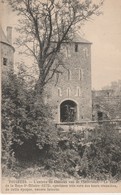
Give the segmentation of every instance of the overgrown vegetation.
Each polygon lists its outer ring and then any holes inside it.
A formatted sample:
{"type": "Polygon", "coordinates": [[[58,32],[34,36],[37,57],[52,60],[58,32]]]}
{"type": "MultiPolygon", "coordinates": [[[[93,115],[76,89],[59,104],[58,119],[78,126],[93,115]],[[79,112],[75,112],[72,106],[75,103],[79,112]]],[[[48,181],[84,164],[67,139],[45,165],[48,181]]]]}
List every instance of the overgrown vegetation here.
{"type": "Polygon", "coordinates": [[[51,125],[52,117],[51,111],[48,105],[44,105],[42,98],[38,103],[38,97],[35,96],[34,91],[30,91],[25,88],[23,80],[20,78],[18,78],[14,75],[10,75],[8,80],[4,84],[3,82],[2,93],[2,129],[3,129],[2,133],[4,160],[6,159],[10,164],[10,158],[11,157],[13,153],[18,160],[23,159],[31,159],[31,160],[35,158],[36,157],[32,155],[38,150],[38,151],[45,147],[45,143],[47,145],[53,143],[55,143],[55,135],[52,133],[56,134],[56,131],[54,131],[52,123],[51,125]],[[8,153],[9,153],[10,157],[7,157],[8,153]],[[8,151],[7,153],[6,155],[6,151],[8,151]]]}
{"type": "Polygon", "coordinates": [[[47,105],[45,105],[41,99],[39,103],[36,103],[36,97],[38,102],[38,97],[35,96],[34,91],[30,91],[25,87],[22,79],[18,78],[14,75],[10,75],[9,82],[3,83],[2,92],[2,156],[3,174],[9,174],[16,177],[22,177],[33,174],[32,176],[40,173],[41,175],[48,174],[60,177],[60,175],[66,174],[69,176],[73,176],[79,178],[100,179],[98,180],[111,179],[113,178],[120,181],[121,177],[121,136],[119,136],[119,133],[114,130],[113,126],[106,125],[101,127],[95,130],[95,134],[91,135],[88,140],[84,138],[84,134],[81,130],[76,132],[71,130],[67,132],[64,132],[63,129],[55,127],[52,119],[51,108],[47,105]]]}

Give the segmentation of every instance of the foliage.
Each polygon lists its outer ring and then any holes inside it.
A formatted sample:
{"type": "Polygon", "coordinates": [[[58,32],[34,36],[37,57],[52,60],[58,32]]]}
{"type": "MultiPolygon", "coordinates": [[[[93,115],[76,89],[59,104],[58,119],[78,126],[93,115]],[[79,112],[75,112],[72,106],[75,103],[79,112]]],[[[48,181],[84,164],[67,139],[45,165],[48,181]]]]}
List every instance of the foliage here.
{"type": "MultiPolygon", "coordinates": [[[[17,88],[18,88],[17,84],[18,83],[14,84],[14,79],[16,79],[14,75],[10,75],[11,79],[8,81],[7,79],[6,81],[2,83],[2,160],[3,164],[7,164],[5,165],[11,168],[11,167],[15,159],[14,158],[14,152],[12,148],[13,134],[13,130],[12,128],[14,124],[16,108],[15,100],[16,96],[17,88]]],[[[16,100],[17,102],[17,99],[16,100]]]]}
{"type": "Polygon", "coordinates": [[[3,157],[2,161],[8,161],[8,164],[11,164],[11,159],[13,159],[13,153],[15,158],[19,160],[22,159],[24,160],[35,159],[37,152],[46,146],[51,144],[56,145],[56,133],[52,124],[52,115],[50,109],[48,105],[44,105],[40,97],[40,101],[37,103],[38,97],[35,96],[34,91],[30,91],[24,87],[24,83],[22,79],[16,77],[16,75],[9,75],[9,79],[5,82],[3,82],[2,91],[2,143],[3,153],[2,157],[3,157]]]}
{"type": "Polygon", "coordinates": [[[38,92],[42,92],[45,85],[51,80],[55,73],[61,73],[59,69],[60,65],[62,70],[63,65],[62,56],[60,50],[61,50],[61,46],[63,42],[71,42],[74,36],[76,31],[88,20],[90,20],[92,16],[101,14],[100,9],[103,3],[103,0],[99,0],[99,2],[95,4],[92,0],[85,0],[81,1],[77,0],[35,0],[34,1],[30,0],[8,0],[14,12],[15,10],[19,16],[19,24],[17,29],[20,34],[17,40],[18,46],[22,48],[22,53],[23,53],[30,57],[33,56],[34,66],[37,65],[39,70],[39,77],[37,85],[38,92]]]}
{"type": "Polygon", "coordinates": [[[93,150],[95,151],[94,154],[95,154],[93,157],[94,159],[92,163],[93,165],[94,173],[97,172],[101,173],[103,175],[109,175],[109,177],[114,177],[114,176],[121,179],[121,172],[120,168],[121,160],[121,137],[119,133],[114,129],[113,125],[107,124],[105,124],[100,130],[97,135],[96,138],[93,139],[93,150]]]}
{"type": "MultiPolygon", "coordinates": [[[[61,128],[57,128],[53,123],[51,109],[48,105],[44,105],[43,101],[40,96],[35,95],[34,91],[27,89],[22,79],[16,77],[16,75],[10,75],[8,80],[4,83],[2,83],[2,159],[3,169],[5,172],[6,168],[14,170],[16,176],[20,175],[21,170],[24,175],[24,168],[32,166],[33,167],[36,165],[41,168],[46,172],[48,169],[48,172],[54,174],[62,172],[75,177],[99,179],[99,180],[110,179],[114,178],[118,180],[121,179],[121,138],[120,134],[116,131],[113,125],[107,124],[101,126],[95,129],[94,133],[90,135],[89,140],[84,138],[88,136],[84,132],[78,131],[70,130],[66,132],[61,128]]],[[[31,168],[29,171],[31,172],[31,168]]]]}
{"type": "Polygon", "coordinates": [[[90,142],[82,138],[81,133],[82,132],[75,132],[71,131],[69,132],[59,133],[58,135],[60,139],[58,143],[58,147],[54,151],[53,149],[48,151],[48,154],[46,160],[43,164],[44,164],[46,168],[51,170],[58,171],[66,172],[70,175],[77,177],[80,177],[99,180],[103,180],[110,179],[114,178],[118,180],[121,179],[121,137],[117,131],[116,133],[111,124],[111,126],[108,124],[97,130],[97,134],[95,134],[95,137],[92,137],[90,142]]]}

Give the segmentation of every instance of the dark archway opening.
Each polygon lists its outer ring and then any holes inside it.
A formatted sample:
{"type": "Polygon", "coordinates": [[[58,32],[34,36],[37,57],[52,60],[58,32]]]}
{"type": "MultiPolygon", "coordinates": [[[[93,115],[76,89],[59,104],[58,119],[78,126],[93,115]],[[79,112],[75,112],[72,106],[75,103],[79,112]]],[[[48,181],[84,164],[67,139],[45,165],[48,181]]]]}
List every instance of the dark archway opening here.
{"type": "Polygon", "coordinates": [[[63,122],[75,122],[77,118],[77,105],[74,101],[70,100],[65,100],[67,101],[62,102],[60,106],[60,121],[63,122]]]}

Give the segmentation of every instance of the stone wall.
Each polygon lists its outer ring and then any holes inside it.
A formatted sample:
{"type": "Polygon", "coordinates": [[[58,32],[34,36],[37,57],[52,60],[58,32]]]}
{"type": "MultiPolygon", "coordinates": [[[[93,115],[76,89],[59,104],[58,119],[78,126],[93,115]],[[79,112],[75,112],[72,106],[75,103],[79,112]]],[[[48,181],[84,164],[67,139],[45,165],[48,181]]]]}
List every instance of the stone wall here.
{"type": "Polygon", "coordinates": [[[115,89],[106,89],[108,90],[104,89],[106,90],[93,91],[92,93],[93,107],[93,118],[94,120],[98,120],[98,112],[102,112],[103,115],[102,118],[104,121],[106,118],[111,119],[121,119],[121,91],[117,92],[115,89]]]}
{"type": "Polygon", "coordinates": [[[12,71],[13,73],[14,69],[14,54],[15,50],[13,46],[12,45],[12,27],[7,27],[7,31],[6,35],[7,34],[6,36],[3,31],[1,25],[0,28],[0,50],[1,50],[0,54],[0,58],[2,74],[2,79],[5,80],[8,78],[8,74],[12,71]]]}
{"type": "Polygon", "coordinates": [[[6,78],[9,72],[12,71],[13,71],[14,57],[14,48],[11,46],[5,43],[0,43],[1,45],[1,58],[2,70],[2,74],[3,78],[6,78]]]}
{"type": "Polygon", "coordinates": [[[49,96],[47,102],[54,107],[53,111],[56,124],[60,122],[60,106],[62,102],[66,100],[70,100],[74,101],[77,105],[77,116],[76,121],[80,122],[83,121],[87,120],[87,121],[92,119],[92,108],[91,87],[91,44],[89,43],[64,43],[63,46],[64,51],[64,55],[63,59],[64,61],[64,65],[66,68],[61,67],[60,71],[61,70],[62,74],[59,75],[59,79],[56,85],[56,79],[57,75],[56,75],[48,86],[47,89],[49,96]],[[78,45],[78,51],[75,51],[75,45],[78,45]]]}

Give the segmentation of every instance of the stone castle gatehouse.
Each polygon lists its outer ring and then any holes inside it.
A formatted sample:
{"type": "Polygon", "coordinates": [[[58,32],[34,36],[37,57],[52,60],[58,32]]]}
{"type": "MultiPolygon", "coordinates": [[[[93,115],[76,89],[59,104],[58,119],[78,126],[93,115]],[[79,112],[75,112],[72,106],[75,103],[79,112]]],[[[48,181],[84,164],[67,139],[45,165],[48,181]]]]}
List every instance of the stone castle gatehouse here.
{"type": "Polygon", "coordinates": [[[77,35],[76,36],[73,41],[74,42],[68,43],[63,43],[62,48],[64,51],[64,59],[65,69],[61,69],[62,73],[63,74],[59,74],[59,78],[57,83],[55,85],[57,74],[55,76],[51,82],[48,86],[47,89],[49,96],[49,98],[45,100],[51,105],[54,106],[54,111],[53,111],[55,122],[58,123],[79,122],[88,121],[92,120],[92,104],[91,83],[91,43],[77,35]]]}

